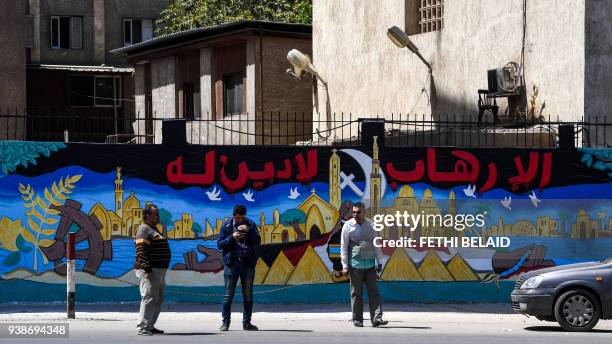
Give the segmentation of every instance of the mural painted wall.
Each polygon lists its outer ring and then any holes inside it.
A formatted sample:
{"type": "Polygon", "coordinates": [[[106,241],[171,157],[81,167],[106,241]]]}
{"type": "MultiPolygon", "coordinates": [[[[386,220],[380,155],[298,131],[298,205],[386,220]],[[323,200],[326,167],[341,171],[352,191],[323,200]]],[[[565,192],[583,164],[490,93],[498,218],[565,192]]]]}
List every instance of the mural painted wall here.
{"type": "Polygon", "coordinates": [[[230,217],[233,204],[246,204],[249,217],[258,224],[262,239],[256,269],[255,290],[257,302],[337,302],[349,300],[347,280],[340,274],[340,232],[354,202],[365,202],[370,218],[375,214],[484,214],[487,224],[481,228],[470,226],[461,231],[441,224],[420,227],[413,232],[400,227],[386,227],[380,234],[385,239],[436,237],[510,237],[510,247],[500,248],[424,247],[384,247],[385,260],[379,286],[387,301],[507,301],[516,276],[525,271],[564,264],[603,260],[612,255],[612,150],[587,149],[574,151],[511,149],[411,148],[379,147],[376,137],[359,147],[267,147],[189,146],[174,148],[161,145],[103,145],[0,141],[0,301],[60,301],[65,299],[65,245],[67,232],[77,233],[77,299],[81,301],[134,301],[139,299],[132,267],[134,256],[133,234],[142,219],[143,205],[150,200],[159,206],[161,218],[159,229],[169,237],[173,256],[167,278],[169,300],[222,302],[222,259],[215,242],[222,222],[230,217]]]}

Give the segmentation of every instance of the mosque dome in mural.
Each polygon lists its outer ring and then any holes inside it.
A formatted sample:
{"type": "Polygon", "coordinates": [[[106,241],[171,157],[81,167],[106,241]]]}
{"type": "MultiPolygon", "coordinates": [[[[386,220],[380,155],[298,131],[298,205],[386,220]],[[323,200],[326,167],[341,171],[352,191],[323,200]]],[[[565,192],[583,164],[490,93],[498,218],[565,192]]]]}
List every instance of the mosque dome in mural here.
{"type": "Polygon", "coordinates": [[[536,231],[536,227],[535,226],[531,221],[525,220],[519,220],[513,225],[512,226],[512,234],[515,235],[531,235],[536,231]]]}
{"type": "Polygon", "coordinates": [[[403,186],[402,186],[399,191],[399,198],[412,198],[414,197],[414,193],[413,188],[407,185],[403,186]]]}
{"type": "Polygon", "coordinates": [[[128,198],[124,201],[124,204],[123,209],[127,211],[129,211],[132,209],[140,208],[140,204],[138,199],[135,196],[133,192],[130,192],[130,194],[128,198]]]}

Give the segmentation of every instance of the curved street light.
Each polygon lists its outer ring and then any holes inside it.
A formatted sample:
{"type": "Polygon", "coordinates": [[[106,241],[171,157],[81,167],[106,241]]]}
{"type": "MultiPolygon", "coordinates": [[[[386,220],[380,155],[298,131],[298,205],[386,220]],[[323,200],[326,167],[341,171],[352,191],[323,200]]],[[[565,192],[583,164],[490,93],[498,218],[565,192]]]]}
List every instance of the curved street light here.
{"type": "Polygon", "coordinates": [[[408,36],[403,30],[396,26],[390,27],[387,32],[387,35],[392,42],[399,48],[407,48],[421,59],[421,61],[428,67],[430,74],[432,70],[430,63],[426,61],[420,53],[418,49],[411,41],[408,36]]]}

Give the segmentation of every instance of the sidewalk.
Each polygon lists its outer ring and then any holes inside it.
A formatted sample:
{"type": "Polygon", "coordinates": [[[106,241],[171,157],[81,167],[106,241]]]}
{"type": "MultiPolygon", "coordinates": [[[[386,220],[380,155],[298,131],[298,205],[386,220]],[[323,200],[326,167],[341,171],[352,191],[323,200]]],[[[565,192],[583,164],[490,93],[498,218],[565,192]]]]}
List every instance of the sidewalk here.
{"type": "MultiPolygon", "coordinates": [[[[365,313],[365,328],[355,328],[349,320],[351,316],[349,306],[344,304],[306,305],[255,305],[253,323],[261,328],[257,334],[240,330],[241,304],[234,304],[233,321],[229,332],[222,333],[217,330],[220,323],[220,304],[165,304],[156,326],[168,332],[165,336],[143,337],[135,335],[138,303],[123,304],[77,304],[77,319],[70,321],[70,341],[92,344],[99,343],[165,342],[248,343],[370,343],[472,343],[476,342],[515,343],[519,341],[525,343],[608,343],[612,327],[612,322],[601,321],[593,333],[563,333],[555,323],[540,322],[536,319],[513,313],[509,304],[386,304],[384,317],[390,324],[382,328],[372,328],[365,313]]],[[[65,322],[65,311],[62,303],[48,305],[0,304],[0,322],[65,322]]]]}

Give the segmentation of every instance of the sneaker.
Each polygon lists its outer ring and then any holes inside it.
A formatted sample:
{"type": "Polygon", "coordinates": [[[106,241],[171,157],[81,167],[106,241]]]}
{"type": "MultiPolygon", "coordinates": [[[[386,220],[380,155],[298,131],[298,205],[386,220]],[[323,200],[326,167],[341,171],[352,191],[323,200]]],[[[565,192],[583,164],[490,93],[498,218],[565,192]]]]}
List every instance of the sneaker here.
{"type": "Polygon", "coordinates": [[[358,320],[354,320],[353,323],[355,327],[363,327],[363,322],[358,320]]]}
{"type": "Polygon", "coordinates": [[[150,331],[154,334],[157,335],[161,335],[165,333],[163,330],[160,330],[156,328],[152,328],[150,331]]]}
{"type": "Polygon", "coordinates": [[[258,327],[250,323],[245,323],[247,324],[243,324],[243,330],[252,331],[258,331],[258,327]]]}
{"type": "Polygon", "coordinates": [[[144,329],[137,331],[137,335],[146,336],[152,336],[153,334],[153,332],[149,330],[145,329],[144,329]]]}
{"type": "Polygon", "coordinates": [[[372,326],[374,327],[383,326],[388,324],[388,321],[380,319],[376,319],[372,322],[372,326]]]}
{"type": "Polygon", "coordinates": [[[228,331],[229,329],[229,327],[230,323],[228,322],[224,322],[219,329],[221,331],[228,331]]]}

